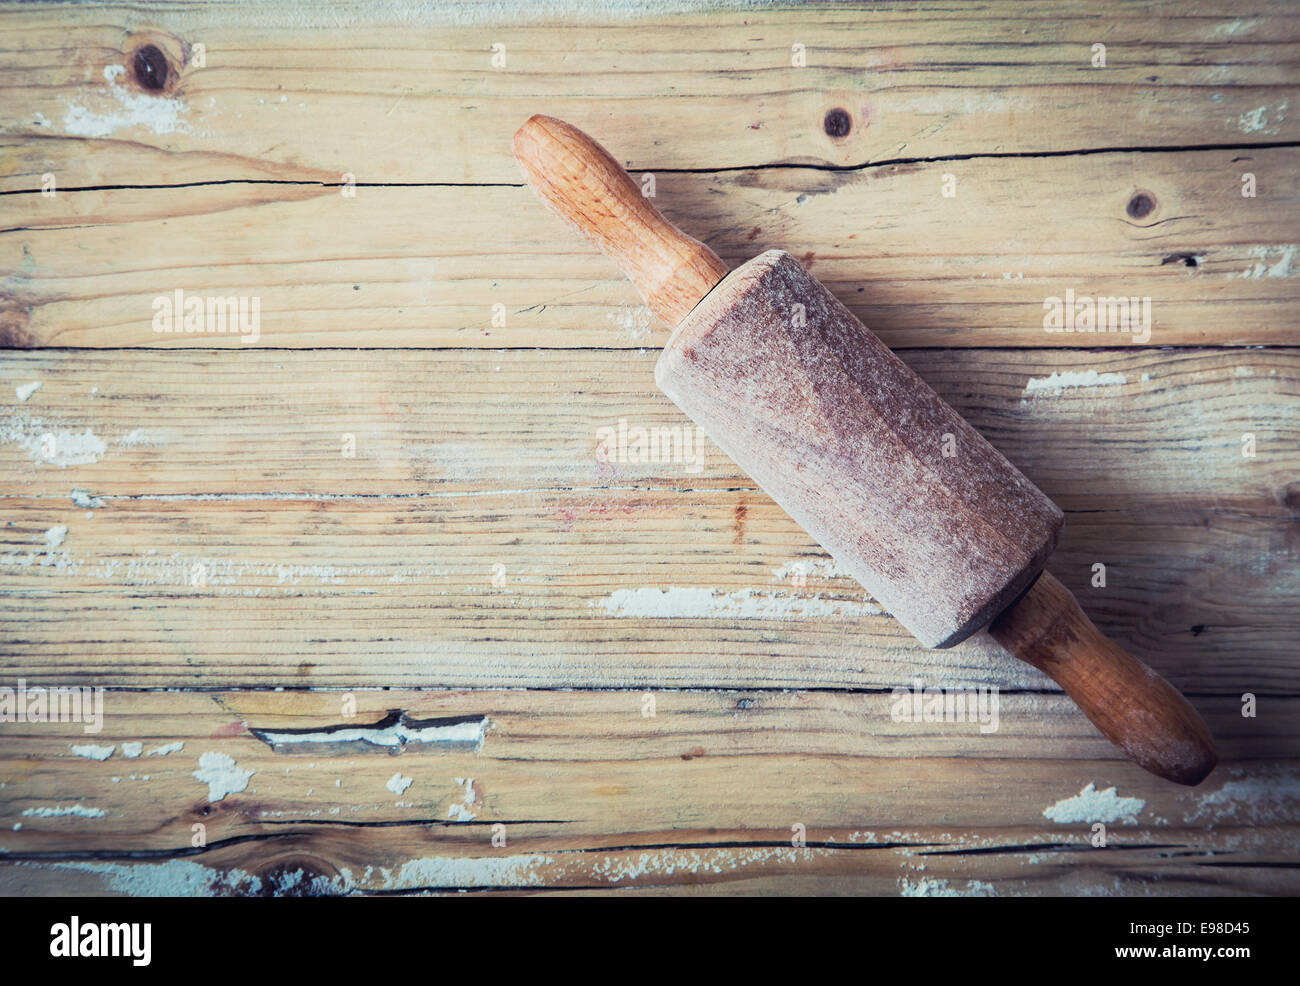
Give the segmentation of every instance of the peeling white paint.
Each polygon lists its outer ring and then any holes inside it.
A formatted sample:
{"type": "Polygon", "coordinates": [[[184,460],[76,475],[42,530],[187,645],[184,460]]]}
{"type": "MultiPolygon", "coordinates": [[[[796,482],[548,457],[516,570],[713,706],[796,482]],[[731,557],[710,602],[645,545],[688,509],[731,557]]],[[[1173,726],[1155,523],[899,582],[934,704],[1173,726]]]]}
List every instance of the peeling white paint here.
{"type": "Polygon", "coordinates": [[[1091,782],[1077,795],[1060,801],[1043,811],[1043,815],[1052,821],[1062,824],[1091,823],[1097,822],[1112,823],[1117,822],[1136,823],[1138,814],[1145,808],[1146,802],[1140,798],[1119,796],[1114,787],[1098,791],[1091,782]]]}
{"type": "Polygon", "coordinates": [[[77,756],[98,761],[105,761],[111,757],[115,749],[114,745],[105,746],[91,745],[75,745],[71,746],[72,752],[77,756]]]}
{"type": "Polygon", "coordinates": [[[396,772],[386,783],[386,788],[391,792],[398,795],[403,794],[413,783],[413,778],[404,776],[400,772],[396,772]]]}
{"type": "Polygon", "coordinates": [[[476,795],[473,779],[456,777],[455,782],[463,787],[461,798],[461,803],[452,803],[448,809],[448,819],[460,822],[473,821],[478,816],[471,809],[476,800],[476,795]]]}
{"type": "Polygon", "coordinates": [[[191,775],[201,782],[207,784],[209,802],[218,802],[229,794],[243,792],[247,787],[248,781],[255,771],[240,769],[228,754],[216,752],[205,752],[198,758],[199,768],[191,775]]]}
{"type": "Polygon", "coordinates": [[[820,595],[806,596],[760,592],[749,589],[727,593],[714,588],[672,587],[662,589],[652,588],[620,589],[603,598],[589,601],[589,606],[603,608],[608,615],[616,617],[676,619],[681,618],[717,619],[722,618],[771,620],[878,615],[884,611],[871,602],[823,599],[820,595]]]}
{"type": "Polygon", "coordinates": [[[399,747],[409,743],[456,745],[471,745],[477,750],[481,750],[489,723],[486,717],[454,723],[414,726],[404,717],[397,722],[387,726],[355,727],[325,731],[301,732],[279,731],[263,729],[253,730],[256,736],[274,747],[296,744],[331,744],[359,742],[386,748],[399,747]]]}

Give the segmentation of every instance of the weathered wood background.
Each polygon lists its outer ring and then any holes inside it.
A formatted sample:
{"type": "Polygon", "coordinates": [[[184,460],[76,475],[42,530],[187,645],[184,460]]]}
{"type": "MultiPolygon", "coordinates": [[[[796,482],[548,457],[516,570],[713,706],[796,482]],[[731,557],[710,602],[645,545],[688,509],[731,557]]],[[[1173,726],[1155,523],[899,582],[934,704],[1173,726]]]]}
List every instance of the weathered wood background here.
{"type": "Polygon", "coordinates": [[[65,723],[0,722],[0,890],[8,893],[807,892],[926,895],[1297,893],[1300,858],[1300,415],[1300,9],[1286,3],[1016,3],[618,9],[582,2],[545,18],[499,5],[181,3],[0,4],[0,343],[0,685],[105,687],[103,732],[65,723]],[[979,639],[944,653],[922,650],[711,444],[701,463],[611,461],[597,452],[599,428],[684,424],[653,384],[654,351],[668,336],[614,269],[534,202],[510,159],[510,134],[538,110],[582,125],[655,183],[660,208],[735,264],[767,248],[789,249],[1068,512],[1054,570],[1102,628],[1185,690],[1218,735],[1224,763],[1200,789],[1175,789],[1122,760],[1046,679],[979,639]],[[1043,300],[1066,292],[1151,297],[1151,338],[1045,333],[1043,300]],[[153,331],[153,298],[175,292],[260,298],[260,339],[153,331]],[[893,721],[892,689],[998,685],[1001,727],[893,721]],[[379,727],[391,713],[458,724],[395,755],[331,727],[379,727]],[[152,44],[167,61],[162,89],[148,89],[136,53],[152,44]],[[315,743],[286,742],[292,729],[324,730],[315,743]],[[1108,822],[1107,847],[1091,846],[1092,821],[1108,822]]]}

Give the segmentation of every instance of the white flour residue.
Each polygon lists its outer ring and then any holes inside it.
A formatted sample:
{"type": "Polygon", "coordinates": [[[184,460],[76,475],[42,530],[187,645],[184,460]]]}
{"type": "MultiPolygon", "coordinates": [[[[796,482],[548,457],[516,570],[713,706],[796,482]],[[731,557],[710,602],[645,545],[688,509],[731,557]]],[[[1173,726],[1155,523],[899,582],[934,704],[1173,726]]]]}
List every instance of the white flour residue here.
{"type": "Polygon", "coordinates": [[[155,864],[145,863],[129,864],[94,862],[53,863],[51,868],[92,874],[102,878],[105,888],[115,893],[133,897],[207,897],[227,893],[258,895],[262,888],[262,880],[241,870],[222,871],[186,860],[172,860],[155,864]]]}
{"type": "Polygon", "coordinates": [[[84,509],[97,509],[103,507],[105,503],[104,499],[93,495],[83,489],[73,488],[70,493],[70,497],[75,505],[84,509]]]}
{"type": "Polygon", "coordinates": [[[1285,278],[1300,275],[1300,270],[1295,270],[1294,263],[1300,245],[1290,244],[1288,245],[1262,245],[1250,247],[1246,253],[1252,260],[1249,266],[1239,274],[1230,274],[1229,278],[1248,279],[1273,278],[1285,278]]]}
{"type": "Polygon", "coordinates": [[[15,413],[8,416],[0,425],[0,441],[15,444],[25,449],[35,462],[52,464],[64,468],[71,466],[93,464],[99,461],[107,450],[107,444],[89,429],[76,433],[48,425],[43,419],[15,413]]]}
{"type": "Polygon", "coordinates": [[[1278,134],[1278,125],[1286,120],[1286,111],[1289,107],[1289,101],[1284,101],[1271,110],[1267,104],[1243,113],[1238,118],[1237,125],[1240,132],[1248,134],[1257,133],[1278,134]]]}
{"type": "Polygon", "coordinates": [[[75,745],[71,747],[72,752],[77,756],[98,761],[103,761],[109,759],[115,750],[115,746],[111,745],[107,746],[87,745],[75,745]]]}
{"type": "Polygon", "coordinates": [[[637,340],[643,338],[649,333],[653,318],[653,311],[647,305],[622,307],[608,314],[608,318],[628,339],[637,340]]]}
{"type": "Polygon", "coordinates": [[[141,756],[143,749],[143,743],[139,742],[124,742],[122,745],[122,752],[124,757],[128,759],[135,759],[141,756]]]}
{"type": "Polygon", "coordinates": [[[95,107],[65,100],[64,130],[67,135],[86,137],[108,137],[124,129],[145,128],[159,135],[175,133],[193,133],[182,117],[188,109],[180,99],[133,92],[123,87],[120,81],[126,70],[124,66],[115,64],[105,67],[103,75],[109,86],[90,95],[95,107]]]}
{"type": "Polygon", "coordinates": [[[175,752],[179,752],[183,751],[184,743],[180,741],[175,741],[160,746],[151,750],[145,754],[148,757],[161,756],[165,756],[175,752]]]}
{"type": "Polygon", "coordinates": [[[398,890],[453,888],[513,887],[538,886],[543,884],[542,874],[538,871],[554,862],[553,857],[538,855],[514,855],[508,856],[475,858],[457,857],[428,857],[407,861],[395,873],[387,868],[380,868],[383,889],[398,890]]]}
{"type": "Polygon", "coordinates": [[[413,778],[404,776],[399,771],[389,778],[386,784],[387,790],[399,796],[405,792],[413,783],[413,778]]]}
{"type": "Polygon", "coordinates": [[[63,817],[100,818],[107,816],[107,811],[96,808],[88,808],[78,803],[68,806],[30,808],[23,811],[23,816],[44,818],[63,817]]]}
{"type": "Polygon", "coordinates": [[[1106,386],[1126,384],[1127,379],[1123,373],[1099,373],[1096,369],[1086,371],[1072,371],[1054,372],[1047,378],[1030,378],[1026,384],[1023,392],[1024,396],[1039,395],[1058,395],[1071,388],[1106,386]]]}
{"type": "Polygon", "coordinates": [[[47,548],[52,549],[60,547],[65,541],[69,528],[65,525],[58,525],[46,530],[45,537],[47,548]]]}
{"type": "Polygon", "coordinates": [[[1060,801],[1043,811],[1043,815],[1052,821],[1062,824],[1091,823],[1098,822],[1112,823],[1117,822],[1136,823],[1138,814],[1146,807],[1146,801],[1135,797],[1120,797],[1114,787],[1099,792],[1091,781],[1078,795],[1060,801]]]}
{"type": "Polygon", "coordinates": [[[1197,796],[1196,808],[1185,815],[1188,822],[1194,822],[1208,815],[1215,821],[1231,821],[1254,824],[1273,822],[1293,823],[1300,815],[1300,775],[1280,773],[1263,774],[1251,776],[1238,770],[1239,778],[1227,782],[1217,791],[1197,796]]]}
{"type": "Polygon", "coordinates": [[[21,385],[15,388],[16,397],[19,402],[25,402],[38,390],[44,385],[41,381],[34,381],[29,383],[21,385]]]}
{"type": "Polygon", "coordinates": [[[828,851],[788,847],[749,848],[696,850],[692,849],[671,849],[640,853],[632,856],[607,856],[591,868],[592,875],[612,884],[647,876],[671,877],[679,873],[693,875],[720,875],[749,866],[770,863],[794,864],[813,860],[828,851]]]}
{"type": "Polygon", "coordinates": [[[899,880],[901,896],[906,897],[994,897],[998,895],[992,884],[976,880],[967,881],[963,890],[952,886],[950,880],[925,877],[921,877],[914,883],[904,877],[899,880]]]}
{"type": "Polygon", "coordinates": [[[620,589],[603,598],[589,601],[589,606],[603,608],[608,615],[618,617],[675,619],[682,618],[726,618],[770,620],[878,615],[884,611],[873,603],[823,599],[820,595],[806,596],[760,592],[748,589],[726,594],[715,588],[670,587],[666,589],[648,588],[620,589]]]}
{"type": "Polygon", "coordinates": [[[477,817],[476,813],[470,810],[476,801],[477,797],[474,787],[474,780],[470,778],[464,778],[456,777],[455,782],[463,787],[461,799],[462,803],[454,803],[449,806],[447,818],[460,822],[472,821],[477,817]]]}
{"type": "Polygon", "coordinates": [[[150,432],[137,428],[118,439],[116,444],[122,448],[147,447],[159,447],[167,444],[167,440],[161,432],[150,432]]]}
{"type": "Polygon", "coordinates": [[[248,781],[255,771],[240,769],[228,754],[215,752],[205,752],[199,758],[199,769],[193,772],[192,776],[209,787],[208,795],[209,802],[220,802],[228,794],[243,792],[247,787],[248,781]]]}
{"type": "Polygon", "coordinates": [[[773,570],[773,579],[779,581],[792,580],[797,584],[800,579],[810,576],[828,579],[841,577],[852,578],[850,573],[841,569],[833,558],[828,557],[823,559],[798,559],[788,562],[773,570]]]}

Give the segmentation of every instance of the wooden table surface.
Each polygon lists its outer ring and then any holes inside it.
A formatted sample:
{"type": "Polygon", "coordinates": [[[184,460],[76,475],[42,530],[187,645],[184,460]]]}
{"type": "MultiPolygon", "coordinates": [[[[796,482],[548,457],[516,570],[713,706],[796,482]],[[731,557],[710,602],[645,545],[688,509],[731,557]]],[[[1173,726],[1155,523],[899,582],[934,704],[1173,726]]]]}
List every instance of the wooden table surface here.
{"type": "Polygon", "coordinates": [[[1027,895],[1293,894],[1300,890],[1300,415],[1300,7],[1280,2],[664,6],[586,4],[535,16],[497,4],[220,4],[0,5],[0,521],[0,686],[104,688],[102,731],[74,722],[0,721],[0,892],[25,894],[539,892],[1027,895]],[[686,420],[653,386],[653,360],[668,334],[614,268],[536,203],[511,160],[510,134],[533,111],[574,121],[655,185],[657,205],[734,265],[770,248],[788,249],[1067,512],[1064,540],[1050,565],[1102,629],[1185,691],[1219,738],[1222,765],[1196,790],[1160,782],[1120,757],[1046,678],[979,638],[947,651],[924,651],[710,442],[697,463],[604,454],[600,429],[681,427],[686,420]],[[1045,332],[1044,301],[1064,294],[1151,298],[1151,336],[1045,332]],[[259,336],[155,331],[155,299],[185,296],[259,299],[259,336]],[[998,687],[1000,724],[898,720],[894,690],[998,687]]]}

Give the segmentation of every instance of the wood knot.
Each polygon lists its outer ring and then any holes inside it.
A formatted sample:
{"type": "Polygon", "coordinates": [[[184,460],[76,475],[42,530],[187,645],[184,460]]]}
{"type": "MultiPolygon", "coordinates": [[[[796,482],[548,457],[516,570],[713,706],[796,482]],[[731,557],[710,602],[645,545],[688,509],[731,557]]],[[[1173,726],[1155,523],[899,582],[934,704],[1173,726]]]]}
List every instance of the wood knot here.
{"type": "Polygon", "coordinates": [[[1153,194],[1144,191],[1140,191],[1133,194],[1126,207],[1127,216],[1134,219],[1141,219],[1151,214],[1156,209],[1156,203],[1153,194]]]}
{"type": "Polygon", "coordinates": [[[841,139],[847,136],[852,128],[852,118],[848,112],[841,108],[833,108],[826,113],[823,122],[823,127],[827,135],[834,139],[841,139]]]}
{"type": "Polygon", "coordinates": [[[166,55],[155,44],[145,44],[136,50],[131,59],[131,69],[134,80],[141,88],[151,91],[158,92],[165,89],[171,74],[170,68],[166,55]]]}

